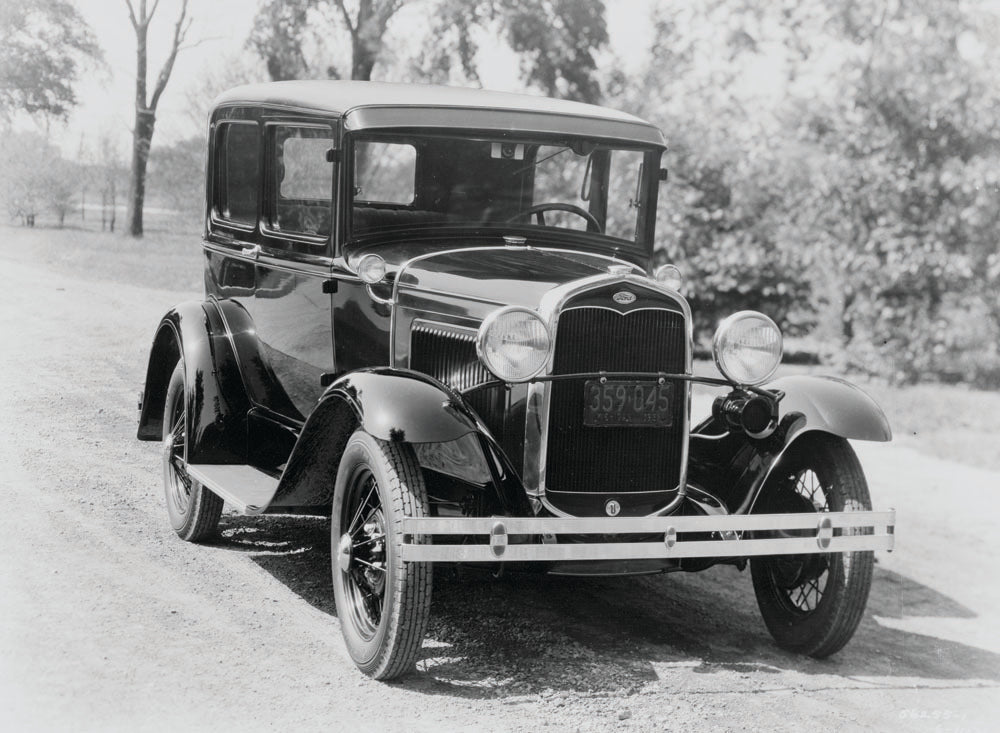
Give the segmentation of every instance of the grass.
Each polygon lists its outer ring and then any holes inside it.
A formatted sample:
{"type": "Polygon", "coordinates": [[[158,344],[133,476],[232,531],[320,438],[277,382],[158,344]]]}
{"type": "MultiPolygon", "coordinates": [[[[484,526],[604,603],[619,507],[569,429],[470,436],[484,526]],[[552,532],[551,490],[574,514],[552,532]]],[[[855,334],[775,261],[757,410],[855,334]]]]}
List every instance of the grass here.
{"type": "Polygon", "coordinates": [[[203,291],[201,236],[200,232],[178,233],[155,231],[138,240],[122,234],[67,227],[62,229],[35,227],[6,226],[0,229],[0,253],[5,259],[44,266],[57,273],[86,279],[168,290],[199,292],[203,291]]]}
{"type": "MultiPolygon", "coordinates": [[[[202,259],[199,232],[182,233],[154,232],[139,241],[123,235],[77,229],[61,229],[0,227],[0,257],[29,264],[41,265],[57,273],[85,279],[160,289],[197,293],[203,290],[202,259]]],[[[885,410],[897,440],[914,445],[923,452],[969,465],[1000,470],[1000,453],[995,446],[1000,430],[1000,394],[969,388],[963,385],[925,384],[901,387],[862,375],[841,375],[850,379],[872,396],[885,410]]],[[[787,365],[782,367],[778,374],[830,374],[830,369],[822,366],[787,365]]],[[[709,362],[697,362],[697,373],[716,375],[715,367],[709,362]]]]}

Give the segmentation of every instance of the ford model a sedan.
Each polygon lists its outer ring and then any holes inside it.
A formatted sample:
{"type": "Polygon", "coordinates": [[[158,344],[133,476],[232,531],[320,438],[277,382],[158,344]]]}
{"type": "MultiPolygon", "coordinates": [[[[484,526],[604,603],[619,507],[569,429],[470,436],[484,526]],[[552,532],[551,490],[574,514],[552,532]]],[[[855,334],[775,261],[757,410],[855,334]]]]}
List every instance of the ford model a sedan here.
{"type": "Polygon", "coordinates": [[[872,511],[864,475],[847,439],[890,440],[887,418],[866,394],[842,380],[799,376],[770,380],[781,359],[782,335],[767,315],[743,310],[720,323],[713,346],[719,378],[694,375],[692,319],[675,266],[651,267],[663,140],[656,127],[624,113],[563,101],[459,89],[349,82],[288,82],[237,88],[219,98],[211,117],[204,252],[205,300],[176,305],[155,332],[141,405],[138,438],[162,441],[167,513],[182,539],[203,541],[216,530],[224,501],[241,513],[330,513],[333,588],[346,646],[359,668],[376,678],[393,678],[412,666],[426,628],[434,563],[503,564],[553,574],[598,575],[700,570],[721,562],[749,568],[764,622],[781,647],[823,658],[850,639],[862,616],[872,577],[873,551],[893,546],[894,513],[872,511]],[[709,417],[691,424],[691,387],[696,382],[722,387],[709,417]]]}

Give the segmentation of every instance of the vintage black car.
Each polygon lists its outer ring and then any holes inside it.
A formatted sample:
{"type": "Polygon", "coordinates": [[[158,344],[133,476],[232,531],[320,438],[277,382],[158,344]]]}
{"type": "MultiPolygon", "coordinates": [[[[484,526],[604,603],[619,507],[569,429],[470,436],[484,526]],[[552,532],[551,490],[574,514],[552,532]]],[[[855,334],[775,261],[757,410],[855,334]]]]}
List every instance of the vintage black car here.
{"type": "Polygon", "coordinates": [[[838,379],[797,376],[769,381],[782,358],[782,336],[770,317],[756,312],[737,312],[720,324],[712,347],[721,378],[694,376],[692,318],[675,266],[652,268],[655,214],[665,140],[657,128],[626,113],[565,101],[464,89],[320,80],[251,85],[221,95],[211,116],[204,237],[205,300],[180,304],[164,316],[155,333],[141,405],[138,438],[161,441],[168,517],[183,540],[202,541],[216,531],[224,501],[241,513],[330,513],[333,588],[346,647],[361,671],[385,680],[411,668],[426,629],[434,563],[509,564],[531,571],[577,575],[693,571],[722,562],[750,568],[763,619],[780,646],[819,658],[835,653],[852,637],[867,602],[875,549],[893,549],[894,511],[873,512],[865,477],[847,439],[889,441],[891,430],[880,408],[858,388],[838,379]],[[723,386],[709,418],[690,424],[692,383],[723,386]]]}

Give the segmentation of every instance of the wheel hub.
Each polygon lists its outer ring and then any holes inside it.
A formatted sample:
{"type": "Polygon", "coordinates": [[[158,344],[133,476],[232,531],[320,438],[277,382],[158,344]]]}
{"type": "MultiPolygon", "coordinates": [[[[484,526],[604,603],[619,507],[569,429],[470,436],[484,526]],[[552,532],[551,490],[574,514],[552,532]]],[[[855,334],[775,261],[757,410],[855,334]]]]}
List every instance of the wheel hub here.
{"type": "Polygon", "coordinates": [[[347,573],[350,569],[352,558],[353,541],[349,533],[344,533],[341,537],[338,544],[337,557],[338,565],[343,573],[347,573]]]}

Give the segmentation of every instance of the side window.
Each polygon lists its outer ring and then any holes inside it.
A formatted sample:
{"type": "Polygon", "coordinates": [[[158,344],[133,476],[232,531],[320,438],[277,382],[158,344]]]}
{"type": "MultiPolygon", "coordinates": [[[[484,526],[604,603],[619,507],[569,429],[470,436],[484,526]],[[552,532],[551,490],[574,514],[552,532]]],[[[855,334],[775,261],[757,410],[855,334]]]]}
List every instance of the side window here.
{"type": "Polygon", "coordinates": [[[276,230],[311,235],[327,236],[331,230],[333,167],[327,156],[334,143],[329,130],[276,125],[273,134],[274,175],[273,188],[273,205],[270,209],[269,224],[276,230]]]}
{"type": "Polygon", "coordinates": [[[245,226],[254,226],[257,219],[257,199],[259,183],[258,126],[251,122],[231,122],[221,124],[218,129],[216,143],[216,166],[217,174],[215,183],[214,206],[216,215],[224,220],[245,226]]]}
{"type": "Polygon", "coordinates": [[[408,205],[413,203],[415,194],[416,150],[412,145],[404,144],[365,141],[356,143],[354,147],[355,168],[354,173],[354,202],[399,204],[408,205]]]}
{"type": "Polygon", "coordinates": [[[624,239],[634,240],[636,235],[637,217],[638,213],[637,202],[639,198],[638,186],[642,176],[643,153],[639,151],[623,150],[612,150],[611,154],[609,178],[607,212],[606,234],[624,239]]]}

